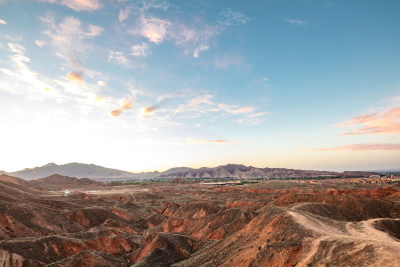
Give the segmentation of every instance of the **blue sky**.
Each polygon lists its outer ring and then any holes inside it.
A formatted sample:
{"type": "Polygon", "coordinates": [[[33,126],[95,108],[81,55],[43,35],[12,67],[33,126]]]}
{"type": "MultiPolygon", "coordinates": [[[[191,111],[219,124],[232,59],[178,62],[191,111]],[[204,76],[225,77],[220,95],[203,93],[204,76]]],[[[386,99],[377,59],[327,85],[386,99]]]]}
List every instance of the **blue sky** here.
{"type": "Polygon", "coordinates": [[[400,3],[396,1],[200,1],[48,0],[14,1],[0,0],[0,110],[1,138],[0,169],[10,171],[55,162],[59,164],[74,162],[92,163],[132,171],[161,170],[178,166],[199,167],[235,163],[264,167],[278,167],[333,170],[369,170],[399,167],[400,147],[400,3]]]}

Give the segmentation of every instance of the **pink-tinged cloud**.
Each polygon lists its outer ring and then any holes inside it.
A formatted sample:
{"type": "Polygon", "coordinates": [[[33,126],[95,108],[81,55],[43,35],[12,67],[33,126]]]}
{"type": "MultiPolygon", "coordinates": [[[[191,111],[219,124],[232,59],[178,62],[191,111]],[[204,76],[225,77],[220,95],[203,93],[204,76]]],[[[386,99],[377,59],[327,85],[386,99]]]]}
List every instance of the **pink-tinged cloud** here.
{"type": "Polygon", "coordinates": [[[103,28],[99,26],[93,25],[89,24],[91,25],[88,25],[88,30],[90,31],[86,33],[86,36],[91,37],[100,36],[104,30],[103,28]]]}
{"type": "Polygon", "coordinates": [[[132,109],[132,104],[134,100],[133,98],[125,98],[124,100],[123,98],[122,106],[118,109],[117,109],[110,111],[110,114],[115,117],[116,117],[120,116],[122,112],[132,109]]]}
{"type": "Polygon", "coordinates": [[[0,24],[7,25],[7,22],[4,20],[0,19],[0,24]]]}
{"type": "Polygon", "coordinates": [[[156,43],[161,43],[164,39],[166,35],[168,27],[172,24],[169,21],[156,18],[142,18],[141,23],[142,23],[141,28],[141,35],[146,38],[151,42],[156,43]]]}
{"type": "Polygon", "coordinates": [[[120,9],[119,15],[118,17],[120,22],[121,22],[129,18],[130,13],[130,9],[128,8],[124,9],[120,9]]]}
{"type": "Polygon", "coordinates": [[[359,151],[382,150],[400,150],[400,144],[390,143],[383,143],[381,144],[356,144],[327,148],[320,148],[308,150],[303,150],[306,151],[316,151],[314,152],[323,151],[342,151],[346,150],[359,151]]]}
{"type": "Polygon", "coordinates": [[[98,0],[62,0],[61,3],[62,4],[76,11],[93,11],[101,8],[102,6],[101,2],[98,0]]]}
{"type": "Polygon", "coordinates": [[[226,140],[215,140],[199,139],[188,139],[186,143],[187,144],[221,144],[232,143],[232,141],[226,140]]]}
{"type": "Polygon", "coordinates": [[[83,74],[84,76],[83,72],[75,71],[76,72],[71,72],[67,74],[67,78],[72,81],[79,82],[83,82],[83,74]]]}
{"type": "Polygon", "coordinates": [[[348,132],[341,133],[341,135],[354,135],[377,134],[400,134],[400,107],[397,107],[386,110],[377,112],[370,114],[361,114],[360,116],[352,118],[347,122],[342,123],[334,125],[336,127],[358,127],[352,131],[348,132]]]}

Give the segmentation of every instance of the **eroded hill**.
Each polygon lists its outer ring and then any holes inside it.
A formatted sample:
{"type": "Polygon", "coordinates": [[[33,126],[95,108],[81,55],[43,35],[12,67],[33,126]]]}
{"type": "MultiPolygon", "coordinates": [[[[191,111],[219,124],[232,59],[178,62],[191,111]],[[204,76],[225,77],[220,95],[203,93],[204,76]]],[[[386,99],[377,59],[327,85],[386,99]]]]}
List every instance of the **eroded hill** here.
{"type": "Polygon", "coordinates": [[[89,189],[81,188],[69,197],[57,192],[49,193],[49,186],[45,190],[21,179],[0,175],[0,266],[224,266],[396,266],[400,259],[400,190],[394,186],[383,188],[376,185],[306,184],[273,181],[256,184],[233,186],[203,186],[199,184],[183,184],[161,183],[113,187],[96,186],[91,183],[89,189]]]}

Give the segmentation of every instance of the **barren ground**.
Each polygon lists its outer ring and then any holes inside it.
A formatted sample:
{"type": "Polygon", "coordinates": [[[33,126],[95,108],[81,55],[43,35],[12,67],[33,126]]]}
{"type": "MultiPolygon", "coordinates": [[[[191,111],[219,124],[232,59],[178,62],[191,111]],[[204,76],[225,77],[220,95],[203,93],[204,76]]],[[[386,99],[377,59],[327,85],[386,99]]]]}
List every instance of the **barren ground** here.
{"type": "Polygon", "coordinates": [[[254,184],[219,186],[203,186],[199,184],[174,184],[167,182],[110,187],[93,184],[88,187],[74,189],[75,194],[67,196],[59,189],[53,190],[36,187],[19,179],[3,175],[0,178],[0,266],[208,266],[397,266],[400,260],[400,189],[395,186],[383,186],[374,184],[317,182],[262,181],[254,184]]]}

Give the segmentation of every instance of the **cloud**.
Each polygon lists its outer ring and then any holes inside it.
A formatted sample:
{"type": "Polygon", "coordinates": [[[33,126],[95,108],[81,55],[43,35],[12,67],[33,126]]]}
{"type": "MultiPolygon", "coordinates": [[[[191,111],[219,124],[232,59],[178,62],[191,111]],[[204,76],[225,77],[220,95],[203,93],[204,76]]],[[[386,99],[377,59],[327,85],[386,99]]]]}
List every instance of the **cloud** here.
{"type": "Polygon", "coordinates": [[[97,84],[103,87],[106,87],[107,85],[107,83],[103,81],[98,81],[97,84]]]}
{"type": "Polygon", "coordinates": [[[227,26],[231,26],[245,24],[249,21],[249,18],[243,14],[239,12],[235,12],[228,8],[227,8],[220,13],[221,18],[220,23],[221,23],[227,26]]]}
{"type": "Polygon", "coordinates": [[[118,18],[120,22],[124,21],[124,20],[128,19],[131,11],[130,12],[130,8],[125,8],[127,9],[120,9],[118,18]]]}
{"type": "Polygon", "coordinates": [[[82,107],[85,106],[85,109],[90,109],[93,104],[98,88],[97,86],[92,86],[89,84],[77,82],[82,80],[83,72],[75,72],[69,73],[65,79],[56,79],[42,75],[31,70],[28,65],[30,61],[30,59],[24,55],[25,49],[22,45],[15,43],[8,43],[9,51],[14,54],[9,56],[11,67],[9,68],[1,68],[0,71],[0,90],[2,90],[17,95],[23,95],[29,99],[42,101],[44,99],[52,98],[52,100],[58,103],[67,102],[73,103],[82,107]]]}
{"type": "Polygon", "coordinates": [[[157,98],[157,102],[161,102],[167,99],[175,98],[179,97],[183,97],[185,96],[184,92],[180,91],[172,93],[162,95],[157,98]]]}
{"type": "Polygon", "coordinates": [[[215,104],[210,100],[215,96],[211,95],[206,95],[198,97],[197,97],[190,100],[187,104],[183,104],[179,105],[177,109],[175,111],[176,113],[180,113],[185,111],[189,111],[206,112],[211,110],[210,106],[212,106],[215,104]],[[209,107],[204,107],[207,106],[209,107]]]}
{"type": "Polygon", "coordinates": [[[271,115],[270,114],[269,112],[258,112],[260,113],[251,114],[247,117],[252,118],[254,118],[267,115],[271,115]]]}
{"type": "Polygon", "coordinates": [[[89,24],[88,27],[89,32],[86,33],[86,36],[91,37],[100,36],[104,30],[102,27],[94,25],[89,24]]]}
{"type": "Polygon", "coordinates": [[[392,143],[382,143],[380,144],[354,144],[336,147],[326,148],[320,148],[308,150],[303,150],[303,152],[309,151],[313,152],[338,151],[343,151],[347,150],[356,151],[360,151],[381,150],[400,150],[400,144],[392,143]]]}
{"type": "Polygon", "coordinates": [[[359,127],[349,132],[340,133],[343,135],[369,135],[378,134],[382,135],[389,134],[400,134],[400,107],[394,107],[389,109],[381,111],[376,112],[371,114],[365,114],[363,113],[359,116],[353,118],[346,122],[334,125],[334,127],[359,127]]]}
{"type": "Polygon", "coordinates": [[[151,54],[150,46],[147,43],[143,42],[142,44],[134,45],[131,47],[131,51],[132,51],[131,55],[137,57],[145,57],[151,54]]]}
{"type": "Polygon", "coordinates": [[[215,97],[211,94],[207,94],[202,96],[190,99],[186,104],[180,104],[174,112],[180,114],[184,113],[187,114],[188,112],[203,113],[217,113],[228,114],[241,117],[243,118],[236,119],[235,122],[239,123],[257,124],[262,121],[261,117],[270,114],[269,112],[262,112],[254,113],[256,107],[247,106],[243,107],[239,107],[234,105],[230,105],[222,103],[218,104],[211,100],[215,97]]]}
{"type": "Polygon", "coordinates": [[[35,44],[39,47],[44,47],[46,44],[46,42],[41,40],[35,40],[35,44]]]}
{"type": "Polygon", "coordinates": [[[203,45],[199,46],[194,50],[193,55],[194,58],[198,58],[199,57],[199,53],[205,51],[209,50],[209,46],[207,45],[203,45]]]}
{"type": "Polygon", "coordinates": [[[141,21],[141,27],[140,31],[142,36],[148,39],[150,42],[157,43],[157,44],[163,42],[164,39],[166,35],[168,27],[170,27],[171,23],[167,20],[164,20],[156,18],[142,18],[141,21]]]}
{"type": "Polygon", "coordinates": [[[90,50],[91,46],[84,40],[100,36],[104,30],[100,26],[92,25],[83,26],[79,19],[72,17],[67,17],[61,23],[57,24],[52,13],[48,13],[46,17],[41,18],[43,22],[48,28],[43,33],[50,38],[52,47],[57,51],[56,55],[69,63],[71,67],[82,67],[82,64],[79,59],[85,51],[90,50]]]}
{"type": "Polygon", "coordinates": [[[240,66],[242,62],[242,57],[238,55],[231,55],[225,54],[227,55],[222,55],[217,57],[214,62],[214,63],[216,67],[221,69],[226,70],[231,66],[240,66]]]}
{"type": "Polygon", "coordinates": [[[108,61],[111,62],[113,62],[119,65],[129,66],[130,60],[125,56],[123,52],[117,51],[109,51],[108,61]]]}
{"type": "Polygon", "coordinates": [[[79,82],[83,82],[83,77],[84,73],[80,71],[74,71],[76,72],[71,72],[67,74],[67,78],[72,81],[79,82]]]}
{"type": "Polygon", "coordinates": [[[61,0],[60,4],[64,5],[76,11],[93,11],[101,8],[102,6],[101,2],[98,0],[61,0]]]}
{"type": "Polygon", "coordinates": [[[0,19],[0,24],[7,25],[7,22],[4,20],[0,19]]]}
{"type": "Polygon", "coordinates": [[[301,26],[306,26],[304,25],[308,24],[308,22],[304,20],[299,19],[287,18],[289,19],[285,19],[284,21],[290,23],[294,25],[301,26]]]}
{"type": "Polygon", "coordinates": [[[224,104],[218,104],[218,108],[221,110],[228,112],[226,113],[236,114],[234,115],[239,114],[248,113],[253,111],[256,109],[253,107],[248,107],[236,108],[233,106],[228,105],[224,104]]]}
{"type": "Polygon", "coordinates": [[[134,100],[134,98],[126,98],[122,100],[122,105],[119,109],[111,110],[110,113],[112,116],[116,117],[120,116],[121,113],[127,110],[133,109],[132,108],[132,104],[134,100]]]}
{"type": "Polygon", "coordinates": [[[199,139],[188,139],[186,142],[186,144],[223,144],[232,143],[232,141],[226,140],[215,140],[199,139]]]}

